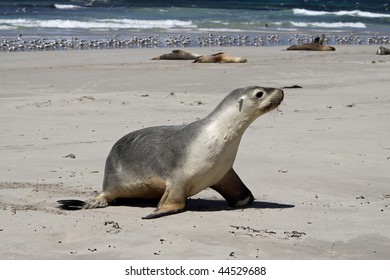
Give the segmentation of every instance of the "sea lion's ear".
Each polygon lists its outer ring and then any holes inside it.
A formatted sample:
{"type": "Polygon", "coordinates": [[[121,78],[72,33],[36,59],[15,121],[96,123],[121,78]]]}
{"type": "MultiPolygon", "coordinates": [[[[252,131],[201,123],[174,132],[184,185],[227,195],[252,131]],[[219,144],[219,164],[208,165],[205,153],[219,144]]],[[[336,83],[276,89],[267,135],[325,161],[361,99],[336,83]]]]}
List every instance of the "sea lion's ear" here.
{"type": "Polygon", "coordinates": [[[239,111],[241,111],[242,106],[244,99],[242,98],[240,98],[239,102],[238,100],[239,106],[239,111]]]}

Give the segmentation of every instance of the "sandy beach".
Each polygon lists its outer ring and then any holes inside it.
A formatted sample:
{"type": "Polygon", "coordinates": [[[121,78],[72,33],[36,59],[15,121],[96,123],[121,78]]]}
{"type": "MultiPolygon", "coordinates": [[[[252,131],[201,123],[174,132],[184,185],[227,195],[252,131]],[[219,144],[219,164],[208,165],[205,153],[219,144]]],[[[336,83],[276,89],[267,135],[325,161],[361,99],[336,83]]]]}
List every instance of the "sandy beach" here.
{"type": "Polygon", "coordinates": [[[267,47],[194,48],[189,51],[206,54],[223,51],[231,55],[247,57],[248,64],[196,64],[189,61],[154,61],[149,59],[167,52],[171,49],[142,49],[0,53],[0,243],[1,259],[265,259],[275,260],[286,259],[390,259],[390,78],[390,56],[376,56],[377,46],[336,46],[336,52],[287,52],[285,46],[267,47]],[[186,212],[153,220],[140,219],[154,210],[156,204],[141,205],[120,205],[101,209],[74,211],[59,210],[56,206],[59,199],[89,199],[101,190],[105,160],[113,144],[122,136],[134,130],[150,126],[184,124],[205,116],[232,90],[250,85],[285,87],[298,85],[303,88],[286,88],[284,100],[279,109],[262,116],[249,127],[241,142],[234,168],[257,199],[246,209],[230,210],[222,197],[212,190],[206,190],[191,198],[186,212]]]}

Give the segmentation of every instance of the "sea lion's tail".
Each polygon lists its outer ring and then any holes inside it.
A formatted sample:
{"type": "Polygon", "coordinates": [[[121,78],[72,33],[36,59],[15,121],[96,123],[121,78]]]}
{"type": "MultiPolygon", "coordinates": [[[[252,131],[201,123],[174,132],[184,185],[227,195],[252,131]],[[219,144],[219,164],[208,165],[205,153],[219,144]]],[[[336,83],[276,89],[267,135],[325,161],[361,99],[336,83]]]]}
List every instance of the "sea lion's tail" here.
{"type": "Polygon", "coordinates": [[[84,201],[72,199],[73,200],[58,200],[57,202],[59,203],[58,207],[61,209],[66,210],[79,210],[84,208],[84,207],[87,203],[84,201]]]}

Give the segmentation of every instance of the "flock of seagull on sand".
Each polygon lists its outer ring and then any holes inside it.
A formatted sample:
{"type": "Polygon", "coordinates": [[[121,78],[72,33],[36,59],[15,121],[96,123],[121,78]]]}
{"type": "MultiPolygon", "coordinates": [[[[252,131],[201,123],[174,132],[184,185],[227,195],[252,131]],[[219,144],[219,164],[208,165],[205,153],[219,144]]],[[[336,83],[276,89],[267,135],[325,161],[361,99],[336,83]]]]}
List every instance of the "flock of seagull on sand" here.
{"type": "MultiPolygon", "coordinates": [[[[168,36],[161,40],[159,36],[131,37],[127,39],[122,36],[117,35],[103,39],[83,39],[76,37],[52,39],[42,38],[24,39],[21,33],[14,39],[0,39],[0,51],[4,52],[23,51],[65,50],[126,48],[146,48],[169,47],[185,47],[236,46],[260,46],[299,44],[308,43],[312,42],[316,36],[295,34],[283,40],[280,36],[271,34],[259,36],[241,35],[218,35],[212,34],[188,36],[184,35],[168,36]]],[[[352,34],[345,36],[329,36],[325,38],[325,43],[336,44],[368,44],[385,45],[390,44],[390,36],[381,36],[375,35],[362,37],[352,34]]]]}

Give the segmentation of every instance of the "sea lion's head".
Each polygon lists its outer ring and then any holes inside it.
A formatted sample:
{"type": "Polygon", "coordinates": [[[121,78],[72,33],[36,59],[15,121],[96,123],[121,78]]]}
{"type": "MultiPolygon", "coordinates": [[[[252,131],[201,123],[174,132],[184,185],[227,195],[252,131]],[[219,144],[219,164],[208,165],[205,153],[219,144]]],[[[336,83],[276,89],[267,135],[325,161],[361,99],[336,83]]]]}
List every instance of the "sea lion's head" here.
{"type": "Polygon", "coordinates": [[[284,95],[283,91],[281,89],[256,86],[248,86],[250,87],[239,88],[234,90],[223,99],[210,115],[217,119],[229,117],[233,123],[247,123],[248,125],[258,117],[276,108],[283,101],[284,95]]]}
{"type": "Polygon", "coordinates": [[[248,114],[252,114],[257,117],[266,113],[278,107],[283,100],[284,96],[283,90],[277,88],[273,88],[263,87],[253,86],[255,87],[250,87],[244,88],[245,93],[239,98],[238,103],[239,110],[247,113],[248,114]]]}

